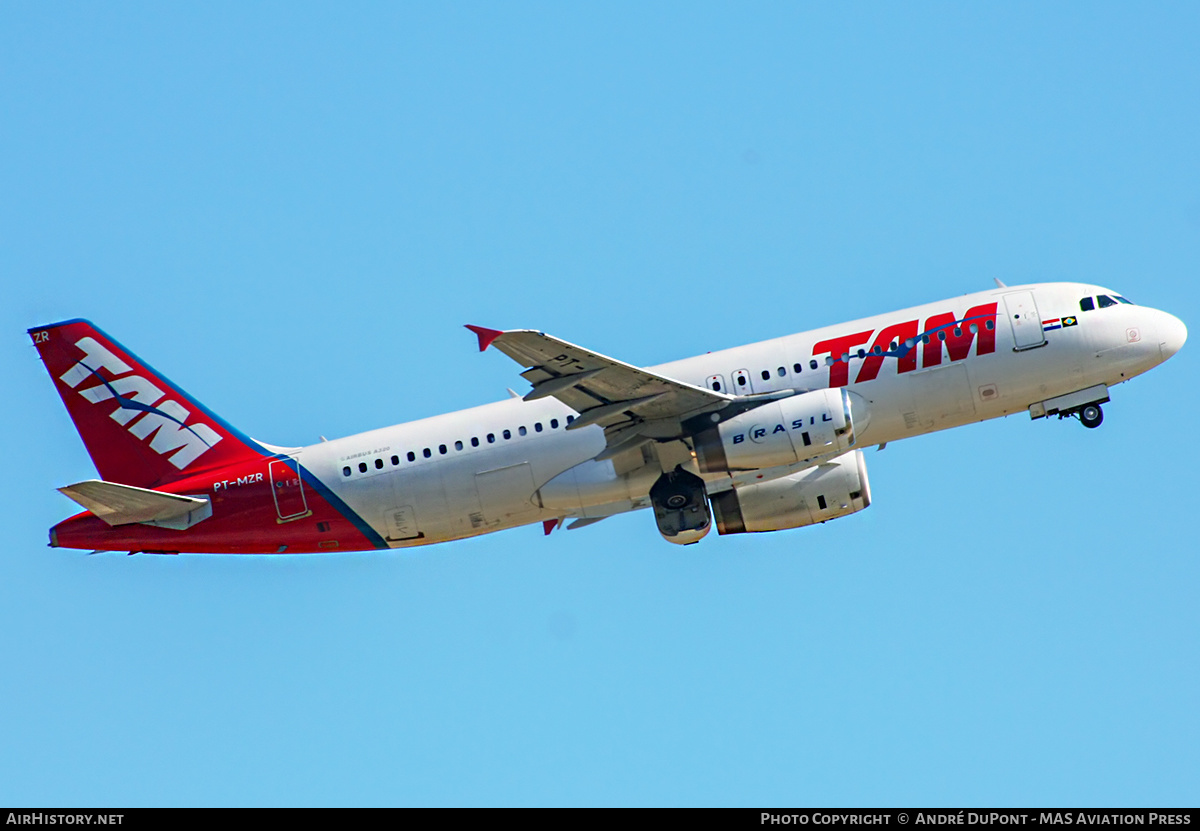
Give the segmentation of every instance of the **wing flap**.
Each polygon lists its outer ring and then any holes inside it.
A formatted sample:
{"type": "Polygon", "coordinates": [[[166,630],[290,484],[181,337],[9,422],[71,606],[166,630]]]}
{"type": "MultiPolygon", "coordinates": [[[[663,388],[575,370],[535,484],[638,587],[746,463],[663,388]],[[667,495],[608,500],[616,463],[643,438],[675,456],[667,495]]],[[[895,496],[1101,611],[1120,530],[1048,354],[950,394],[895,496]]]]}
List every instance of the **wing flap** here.
{"type": "Polygon", "coordinates": [[[186,527],[212,514],[209,499],[174,494],[99,480],[86,480],[57,490],[111,526],[139,523],[161,524],[167,527],[186,527]]]}

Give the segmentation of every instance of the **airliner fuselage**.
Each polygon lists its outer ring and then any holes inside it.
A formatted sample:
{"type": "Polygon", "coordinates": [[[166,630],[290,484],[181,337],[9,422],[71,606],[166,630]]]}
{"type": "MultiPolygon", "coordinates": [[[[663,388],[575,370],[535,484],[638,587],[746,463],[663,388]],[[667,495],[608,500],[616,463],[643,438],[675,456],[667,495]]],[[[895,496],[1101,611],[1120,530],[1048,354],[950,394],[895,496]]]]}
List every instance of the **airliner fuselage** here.
{"type": "Polygon", "coordinates": [[[1171,314],[1136,305],[1102,286],[1050,283],[996,289],[641,369],[531,331],[502,332],[474,327],[483,349],[492,344],[524,365],[533,390],[526,396],[298,448],[280,448],[247,439],[83,320],[29,330],[103,477],[62,490],[89,510],[54,527],[51,544],[73,548],[165,552],[293,553],[406,547],[458,539],[539,521],[549,531],[566,520],[576,526],[624,512],[653,506],[661,534],[672,542],[695,542],[715,524],[721,533],[780,530],[826,521],[865,508],[871,499],[861,448],[1019,412],[1038,417],[1076,415],[1088,426],[1098,426],[1109,389],[1163,362],[1183,346],[1187,328],[1171,314]]]}

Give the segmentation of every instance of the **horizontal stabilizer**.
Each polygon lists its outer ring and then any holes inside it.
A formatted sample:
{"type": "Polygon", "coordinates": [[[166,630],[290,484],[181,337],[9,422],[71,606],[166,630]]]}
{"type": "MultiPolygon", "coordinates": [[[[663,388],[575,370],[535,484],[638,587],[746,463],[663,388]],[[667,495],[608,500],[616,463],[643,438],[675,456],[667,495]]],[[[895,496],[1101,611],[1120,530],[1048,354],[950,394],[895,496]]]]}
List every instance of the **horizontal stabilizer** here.
{"type": "Polygon", "coordinates": [[[109,525],[116,526],[137,523],[145,523],[183,530],[211,515],[211,502],[206,498],[179,495],[98,480],[89,480],[57,489],[109,525]]]}

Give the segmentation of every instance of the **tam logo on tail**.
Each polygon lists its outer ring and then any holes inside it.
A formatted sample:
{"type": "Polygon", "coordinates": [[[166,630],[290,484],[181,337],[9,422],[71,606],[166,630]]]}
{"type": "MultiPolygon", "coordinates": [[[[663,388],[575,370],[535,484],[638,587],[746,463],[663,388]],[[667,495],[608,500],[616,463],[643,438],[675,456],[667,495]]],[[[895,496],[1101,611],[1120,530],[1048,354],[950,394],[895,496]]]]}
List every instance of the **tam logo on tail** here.
{"type": "Polygon", "coordinates": [[[77,363],[60,376],[60,380],[93,404],[115,399],[117,406],[109,415],[111,419],[126,428],[130,434],[144,441],[149,438],[150,449],[161,455],[170,454],[167,461],[182,471],[223,438],[209,425],[199,422],[185,424],[191,413],[177,402],[166,398],[166,394],[151,381],[134,372],[128,364],[89,335],[74,343],[85,354],[77,363]],[[110,381],[99,373],[102,368],[114,378],[110,381]],[[99,382],[81,388],[85,381],[99,382]]]}
{"type": "Polygon", "coordinates": [[[245,435],[95,325],[85,319],[72,319],[33,328],[28,333],[102,480],[135,487],[156,489],[225,467],[251,465],[271,456],[276,452],[245,435]]]}

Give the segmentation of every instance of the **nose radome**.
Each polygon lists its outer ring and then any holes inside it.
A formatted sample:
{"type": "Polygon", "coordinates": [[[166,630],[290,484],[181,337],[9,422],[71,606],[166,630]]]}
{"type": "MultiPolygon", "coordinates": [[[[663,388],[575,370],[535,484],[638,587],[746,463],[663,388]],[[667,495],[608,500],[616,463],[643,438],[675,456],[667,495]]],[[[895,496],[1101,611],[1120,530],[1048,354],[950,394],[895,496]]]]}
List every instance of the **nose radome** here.
{"type": "Polygon", "coordinates": [[[1169,313],[1161,312],[1161,317],[1157,324],[1160,343],[1160,349],[1163,360],[1170,358],[1181,349],[1187,338],[1187,328],[1181,320],[1169,313]]]}

